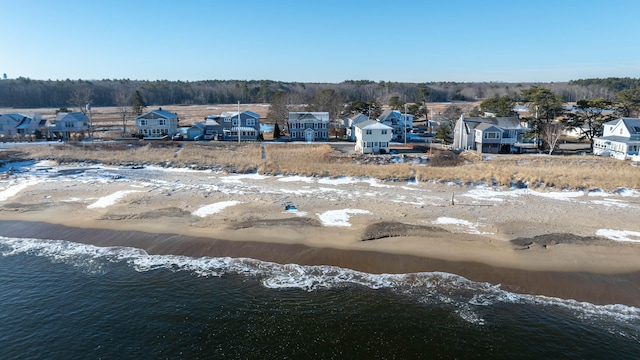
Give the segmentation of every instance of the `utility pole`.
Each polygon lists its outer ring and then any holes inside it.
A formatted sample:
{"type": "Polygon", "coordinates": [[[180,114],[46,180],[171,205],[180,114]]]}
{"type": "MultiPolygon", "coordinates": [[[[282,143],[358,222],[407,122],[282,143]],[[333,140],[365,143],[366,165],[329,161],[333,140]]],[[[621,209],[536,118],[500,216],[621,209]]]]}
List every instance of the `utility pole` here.
{"type": "Polygon", "coordinates": [[[237,125],[238,143],[240,143],[241,142],[240,131],[241,120],[240,115],[240,101],[238,101],[238,108],[237,117],[238,121],[237,125]]]}
{"type": "Polygon", "coordinates": [[[405,149],[407,146],[407,105],[405,102],[404,107],[405,107],[404,116],[403,126],[404,130],[404,143],[405,149]]]}

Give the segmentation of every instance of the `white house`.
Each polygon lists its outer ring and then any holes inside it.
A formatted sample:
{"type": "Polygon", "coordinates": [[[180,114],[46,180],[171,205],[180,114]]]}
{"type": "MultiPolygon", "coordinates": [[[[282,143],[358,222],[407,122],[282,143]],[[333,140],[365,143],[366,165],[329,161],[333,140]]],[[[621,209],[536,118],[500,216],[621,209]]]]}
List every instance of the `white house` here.
{"type": "Polygon", "coordinates": [[[0,114],[0,139],[4,139],[9,140],[17,137],[22,138],[26,135],[32,135],[36,133],[36,131],[45,132],[46,130],[46,120],[43,120],[41,115],[35,114],[24,115],[24,114],[13,113],[11,114],[0,114]]]}
{"type": "Polygon", "coordinates": [[[389,144],[393,135],[393,128],[377,121],[369,120],[367,121],[361,122],[355,125],[355,136],[356,138],[355,151],[361,153],[389,153],[389,144]]]}
{"type": "Polygon", "coordinates": [[[508,153],[514,151],[523,141],[524,135],[527,130],[520,122],[517,117],[468,118],[461,115],[454,127],[453,142],[453,147],[458,149],[467,150],[476,150],[483,153],[508,153]]]}
{"type": "Polygon", "coordinates": [[[54,123],[49,126],[49,130],[50,134],[59,139],[70,139],[74,133],[75,134],[82,136],[89,131],[89,119],[81,112],[59,112],[56,116],[54,123]]]}
{"type": "Polygon", "coordinates": [[[603,124],[603,135],[594,139],[594,143],[593,154],[601,156],[608,156],[623,160],[635,156],[639,156],[640,144],[640,119],[636,118],[620,118],[603,124]]]}
{"type": "Polygon", "coordinates": [[[351,141],[356,141],[355,130],[355,125],[364,122],[369,121],[369,119],[365,114],[359,113],[347,118],[343,120],[347,138],[351,141]]]}
{"type": "Polygon", "coordinates": [[[155,137],[172,136],[176,134],[178,130],[178,124],[179,120],[177,114],[160,109],[150,111],[135,118],[136,129],[136,133],[145,137],[155,137]]]}
{"type": "Polygon", "coordinates": [[[313,141],[327,141],[329,137],[329,112],[289,112],[288,121],[291,140],[312,142],[313,141]]]}

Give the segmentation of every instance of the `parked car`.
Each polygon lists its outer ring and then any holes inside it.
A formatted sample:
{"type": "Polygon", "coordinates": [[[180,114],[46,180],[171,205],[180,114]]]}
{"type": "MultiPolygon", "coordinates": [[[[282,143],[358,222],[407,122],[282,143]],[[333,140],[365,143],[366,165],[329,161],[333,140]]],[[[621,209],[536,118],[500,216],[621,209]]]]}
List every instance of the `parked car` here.
{"type": "Polygon", "coordinates": [[[173,134],[172,140],[175,141],[180,141],[184,140],[184,136],[181,134],[175,134],[174,136],[173,134]]]}

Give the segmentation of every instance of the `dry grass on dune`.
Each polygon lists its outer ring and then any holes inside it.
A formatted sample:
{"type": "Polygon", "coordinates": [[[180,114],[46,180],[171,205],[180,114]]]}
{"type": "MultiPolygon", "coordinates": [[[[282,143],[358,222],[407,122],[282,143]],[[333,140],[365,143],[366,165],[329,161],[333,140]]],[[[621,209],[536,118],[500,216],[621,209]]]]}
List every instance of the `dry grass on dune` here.
{"type": "Polygon", "coordinates": [[[324,176],[335,177],[340,176],[371,177],[385,180],[410,179],[414,177],[412,166],[408,164],[374,165],[366,165],[354,164],[352,157],[339,155],[327,144],[289,144],[285,146],[279,145],[266,147],[266,161],[260,169],[261,173],[309,176],[324,176]]]}
{"type": "Polygon", "coordinates": [[[395,164],[356,164],[352,156],[335,151],[329,144],[291,144],[223,143],[123,142],[98,144],[83,146],[79,144],[68,144],[57,146],[36,146],[22,149],[21,158],[48,159],[64,162],[87,162],[129,166],[152,164],[163,166],[220,169],[229,172],[248,172],[257,171],[263,174],[277,174],[311,176],[342,176],[369,177],[385,180],[451,181],[467,184],[485,183],[500,186],[509,186],[519,182],[532,187],[553,187],[557,189],[579,189],[598,188],[603,189],[640,188],[640,168],[625,161],[589,156],[566,156],[528,155],[496,156],[489,161],[474,153],[448,154],[459,158],[432,161],[432,165],[419,165],[408,162],[395,164]],[[265,156],[264,161],[262,155],[263,147],[265,156]]]}

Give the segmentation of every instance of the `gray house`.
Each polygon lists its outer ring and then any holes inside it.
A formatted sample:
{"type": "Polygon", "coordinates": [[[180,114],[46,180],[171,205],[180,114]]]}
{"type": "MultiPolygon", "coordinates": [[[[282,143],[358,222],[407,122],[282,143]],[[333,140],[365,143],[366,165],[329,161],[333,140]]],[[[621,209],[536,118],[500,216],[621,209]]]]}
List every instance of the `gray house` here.
{"type": "Polygon", "coordinates": [[[291,140],[312,142],[313,141],[327,141],[329,137],[329,112],[289,112],[288,121],[291,140]]]}
{"type": "Polygon", "coordinates": [[[504,153],[519,152],[519,148],[523,142],[524,134],[528,129],[522,125],[517,117],[466,118],[462,115],[455,125],[454,130],[454,134],[453,147],[458,149],[467,150],[475,150],[482,153],[504,153]]]}
{"type": "Polygon", "coordinates": [[[38,130],[42,135],[46,135],[47,127],[47,121],[43,119],[41,115],[35,114],[26,115],[15,113],[9,114],[0,114],[0,140],[20,139],[24,139],[26,135],[34,135],[38,130]]]}
{"type": "Polygon", "coordinates": [[[404,141],[405,132],[409,132],[413,129],[413,125],[414,115],[406,113],[402,113],[397,110],[387,110],[382,113],[378,119],[378,121],[393,128],[393,134],[392,141],[404,141]]]}
{"type": "Polygon", "coordinates": [[[89,119],[81,112],[73,112],[67,113],[63,112],[59,112],[56,116],[54,123],[49,126],[49,133],[58,139],[69,139],[73,137],[71,135],[83,137],[85,133],[89,131],[89,119]]]}
{"type": "Polygon", "coordinates": [[[246,110],[241,112],[224,112],[219,115],[208,115],[204,123],[204,140],[217,140],[236,141],[239,139],[242,141],[254,141],[260,139],[260,115],[251,111],[246,110]]]}
{"type": "Polygon", "coordinates": [[[152,110],[135,118],[136,129],[136,133],[145,137],[153,137],[174,136],[178,131],[178,124],[179,120],[177,114],[159,108],[158,110],[152,110]]]}

